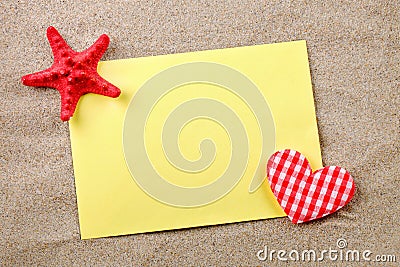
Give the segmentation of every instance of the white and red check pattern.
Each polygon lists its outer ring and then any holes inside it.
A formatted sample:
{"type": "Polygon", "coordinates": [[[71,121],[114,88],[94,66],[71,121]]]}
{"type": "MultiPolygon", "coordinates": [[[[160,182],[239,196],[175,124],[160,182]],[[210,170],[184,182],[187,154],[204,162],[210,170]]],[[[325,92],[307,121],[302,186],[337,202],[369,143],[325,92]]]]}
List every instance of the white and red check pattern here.
{"type": "Polygon", "coordinates": [[[318,170],[313,173],[310,165],[307,159],[300,153],[294,150],[286,149],[274,153],[270,158],[267,165],[267,172],[269,183],[274,194],[283,209],[293,223],[301,223],[320,218],[330,214],[338,210],[347,204],[353,196],[355,191],[355,187],[353,179],[349,173],[343,168],[336,166],[328,166],[318,170]]]}

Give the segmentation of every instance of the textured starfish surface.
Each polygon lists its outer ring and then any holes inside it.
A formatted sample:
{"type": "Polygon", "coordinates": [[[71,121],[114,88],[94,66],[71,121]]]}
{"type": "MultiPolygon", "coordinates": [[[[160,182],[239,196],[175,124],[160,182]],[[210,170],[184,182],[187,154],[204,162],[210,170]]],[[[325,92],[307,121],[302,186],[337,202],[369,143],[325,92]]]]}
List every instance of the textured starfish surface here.
{"type": "Polygon", "coordinates": [[[101,35],[95,43],[87,49],[81,52],[77,52],[71,49],[66,42],[55,28],[51,26],[47,30],[47,37],[51,47],[54,57],[54,62],[52,66],[45,70],[31,74],[22,77],[22,83],[27,86],[44,87],[49,87],[57,89],[61,96],[61,120],[68,121],[73,115],[80,97],[87,93],[94,93],[115,98],[119,96],[122,91],[101,77],[97,72],[97,66],[99,61],[109,45],[109,37],[105,34],[101,35]]]}

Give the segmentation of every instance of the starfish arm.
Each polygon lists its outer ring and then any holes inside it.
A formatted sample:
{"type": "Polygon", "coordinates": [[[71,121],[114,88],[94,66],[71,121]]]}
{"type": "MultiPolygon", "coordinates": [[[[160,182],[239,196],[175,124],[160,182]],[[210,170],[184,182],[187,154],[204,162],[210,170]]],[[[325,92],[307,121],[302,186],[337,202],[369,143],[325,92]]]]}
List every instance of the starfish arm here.
{"type": "Polygon", "coordinates": [[[119,96],[121,94],[121,90],[100,76],[98,76],[98,82],[100,90],[97,93],[102,95],[111,97],[115,98],[119,96]]]}
{"type": "Polygon", "coordinates": [[[27,86],[44,87],[48,87],[55,88],[55,80],[57,79],[58,73],[54,72],[52,68],[48,68],[48,69],[38,72],[26,75],[21,78],[22,83],[27,86]]]}
{"type": "MultiPolygon", "coordinates": [[[[102,34],[92,46],[85,50],[85,52],[92,60],[92,61],[97,63],[99,61],[107,49],[110,41],[110,39],[106,34],[102,34]]],[[[96,66],[97,68],[97,64],[96,63],[96,66]]]]}
{"type": "Polygon", "coordinates": [[[69,46],[57,30],[52,26],[51,26],[47,28],[47,37],[54,56],[54,60],[55,62],[59,61],[62,57],[66,57],[69,56],[75,52],[69,47],[69,46]]]}
{"type": "MultiPolygon", "coordinates": [[[[62,121],[68,121],[73,115],[75,111],[77,104],[79,100],[80,96],[75,95],[71,95],[67,93],[60,93],[62,92],[59,88],[61,99],[61,110],[60,117],[62,121]]],[[[67,89],[63,91],[66,92],[67,92],[71,90],[72,89],[67,89]]]]}

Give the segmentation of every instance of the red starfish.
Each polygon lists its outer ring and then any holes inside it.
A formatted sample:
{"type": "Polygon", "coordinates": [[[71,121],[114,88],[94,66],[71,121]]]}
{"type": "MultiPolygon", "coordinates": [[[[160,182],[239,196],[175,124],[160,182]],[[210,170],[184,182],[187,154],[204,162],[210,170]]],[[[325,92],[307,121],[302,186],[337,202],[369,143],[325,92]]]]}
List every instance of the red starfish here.
{"type": "Polygon", "coordinates": [[[101,35],[95,43],[87,49],[81,52],[77,52],[71,49],[66,42],[55,28],[51,26],[47,28],[47,37],[51,47],[54,57],[54,62],[52,66],[45,70],[31,74],[22,77],[22,83],[27,86],[44,87],[49,87],[57,89],[60,93],[61,97],[61,119],[66,122],[73,116],[76,106],[81,96],[87,93],[94,93],[115,98],[119,96],[121,92],[119,89],[101,77],[97,72],[97,66],[99,61],[109,45],[109,37],[105,34],[101,35]]]}

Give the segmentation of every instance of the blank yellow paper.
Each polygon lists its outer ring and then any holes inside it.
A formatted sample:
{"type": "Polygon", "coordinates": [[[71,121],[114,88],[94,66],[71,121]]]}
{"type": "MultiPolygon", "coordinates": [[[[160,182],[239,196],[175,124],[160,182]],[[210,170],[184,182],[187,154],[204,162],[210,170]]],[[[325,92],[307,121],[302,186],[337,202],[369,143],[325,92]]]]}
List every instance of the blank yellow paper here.
{"type": "Polygon", "coordinates": [[[82,97],[74,116],[70,122],[71,141],[77,193],[80,225],[82,239],[157,231],[271,218],[285,216],[271,191],[265,178],[265,165],[268,158],[274,151],[286,148],[298,150],[308,158],[314,170],[322,166],[306,46],[305,41],[283,43],[128,59],[100,62],[98,68],[100,75],[121,89],[122,93],[116,100],[91,93],[82,97]]]}

